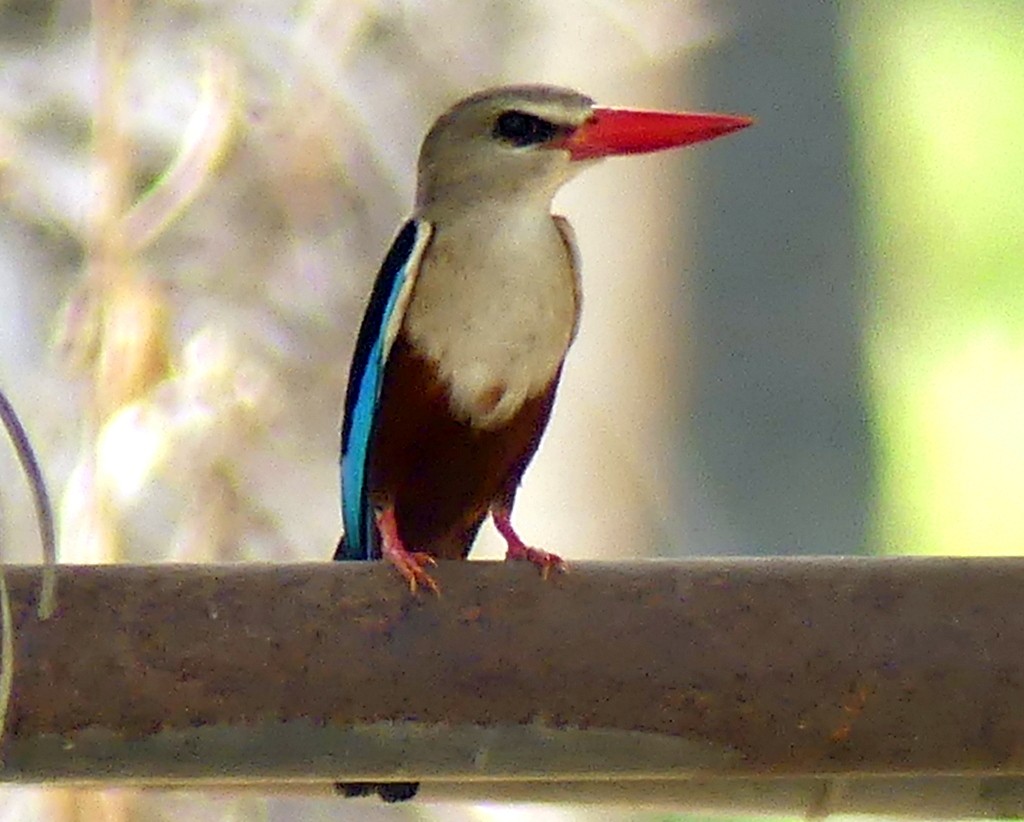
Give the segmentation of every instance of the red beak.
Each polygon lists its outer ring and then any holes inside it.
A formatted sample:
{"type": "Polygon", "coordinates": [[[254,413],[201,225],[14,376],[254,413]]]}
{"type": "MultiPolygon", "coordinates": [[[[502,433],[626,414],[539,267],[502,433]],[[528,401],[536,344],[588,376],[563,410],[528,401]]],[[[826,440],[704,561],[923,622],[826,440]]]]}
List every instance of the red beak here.
{"type": "Polygon", "coordinates": [[[552,147],[568,149],[573,160],[585,160],[609,156],[652,152],[713,139],[751,125],[755,121],[747,117],[714,114],[682,113],[595,107],[591,117],[565,139],[552,147]]]}

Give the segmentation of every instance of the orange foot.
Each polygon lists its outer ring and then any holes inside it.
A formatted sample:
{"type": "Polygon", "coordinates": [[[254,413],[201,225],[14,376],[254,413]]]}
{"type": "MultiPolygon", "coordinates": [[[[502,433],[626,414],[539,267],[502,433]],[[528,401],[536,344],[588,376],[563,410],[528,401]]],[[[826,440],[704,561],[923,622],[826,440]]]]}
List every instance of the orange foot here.
{"type": "Polygon", "coordinates": [[[515,560],[525,560],[540,568],[543,579],[547,579],[552,569],[562,572],[568,571],[568,566],[562,558],[555,554],[527,546],[515,531],[510,521],[510,510],[500,506],[492,509],[492,516],[496,527],[507,543],[506,561],[515,560]]]}
{"type": "Polygon", "coordinates": [[[426,552],[411,552],[406,549],[399,535],[393,507],[388,506],[375,514],[376,523],[382,540],[382,557],[393,565],[409,584],[410,591],[415,593],[420,586],[439,594],[440,590],[435,580],[424,570],[424,566],[437,564],[435,558],[426,552]]]}

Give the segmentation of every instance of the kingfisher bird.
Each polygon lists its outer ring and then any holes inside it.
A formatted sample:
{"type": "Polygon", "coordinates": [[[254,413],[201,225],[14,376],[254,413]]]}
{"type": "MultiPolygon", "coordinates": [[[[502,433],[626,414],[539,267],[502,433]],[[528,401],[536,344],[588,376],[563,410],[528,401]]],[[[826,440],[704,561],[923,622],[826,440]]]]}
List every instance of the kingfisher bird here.
{"type": "Polygon", "coordinates": [[[542,85],[520,85],[481,91],[459,102],[438,118],[424,138],[419,157],[415,208],[384,258],[359,330],[345,398],[340,460],[344,533],[333,559],[343,560],[387,559],[413,588],[439,589],[426,568],[438,559],[464,559],[488,514],[507,543],[506,560],[526,560],[547,571],[564,567],[561,557],[526,545],[510,523],[519,482],[537,448],[551,412],[565,357],[577,332],[581,300],[579,261],[572,229],[565,218],[551,214],[551,201],[560,187],[599,158],[656,151],[712,139],[751,125],[748,117],[597,107],[592,99],[574,90],[542,85]]]}

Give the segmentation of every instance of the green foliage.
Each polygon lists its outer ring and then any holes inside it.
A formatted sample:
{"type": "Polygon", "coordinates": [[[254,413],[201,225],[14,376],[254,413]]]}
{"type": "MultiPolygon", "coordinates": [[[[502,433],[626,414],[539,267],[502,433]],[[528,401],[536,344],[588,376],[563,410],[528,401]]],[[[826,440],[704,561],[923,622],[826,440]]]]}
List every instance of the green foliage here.
{"type": "Polygon", "coordinates": [[[865,2],[852,5],[848,62],[863,217],[871,270],[866,349],[881,464],[877,536],[882,550],[942,553],[1016,553],[1024,548],[1024,518],[1014,515],[1024,495],[1024,256],[1024,152],[1019,145],[1024,128],[1024,57],[1019,33],[1024,27],[1024,5],[1004,2],[962,4],[940,0],[925,0],[898,5],[865,2]]]}

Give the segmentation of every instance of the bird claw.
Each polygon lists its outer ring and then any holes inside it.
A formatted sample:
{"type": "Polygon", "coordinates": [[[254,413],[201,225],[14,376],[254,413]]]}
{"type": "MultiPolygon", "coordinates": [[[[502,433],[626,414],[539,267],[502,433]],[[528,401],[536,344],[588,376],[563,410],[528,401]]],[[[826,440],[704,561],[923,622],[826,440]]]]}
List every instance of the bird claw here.
{"type": "Polygon", "coordinates": [[[403,551],[391,551],[387,553],[387,558],[391,563],[408,582],[411,593],[416,593],[420,586],[439,594],[440,590],[438,585],[431,575],[424,570],[424,565],[437,566],[436,558],[424,552],[411,552],[403,551]]]}
{"type": "Polygon", "coordinates": [[[435,580],[423,569],[425,565],[437,566],[436,559],[427,552],[409,551],[405,548],[399,535],[393,508],[388,507],[375,514],[381,538],[381,549],[382,557],[392,564],[409,584],[410,590],[414,595],[420,586],[440,595],[440,590],[435,580]]]}
{"type": "Polygon", "coordinates": [[[568,571],[568,564],[558,555],[527,546],[521,543],[515,544],[509,543],[505,561],[526,561],[540,568],[542,579],[547,580],[552,570],[563,573],[568,571]]]}
{"type": "Polygon", "coordinates": [[[527,561],[540,568],[542,579],[546,580],[549,576],[552,569],[565,573],[568,569],[567,564],[560,556],[538,549],[527,546],[518,535],[512,525],[510,519],[511,512],[509,507],[502,505],[492,509],[492,516],[496,527],[507,543],[506,561],[527,561]]]}

